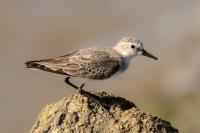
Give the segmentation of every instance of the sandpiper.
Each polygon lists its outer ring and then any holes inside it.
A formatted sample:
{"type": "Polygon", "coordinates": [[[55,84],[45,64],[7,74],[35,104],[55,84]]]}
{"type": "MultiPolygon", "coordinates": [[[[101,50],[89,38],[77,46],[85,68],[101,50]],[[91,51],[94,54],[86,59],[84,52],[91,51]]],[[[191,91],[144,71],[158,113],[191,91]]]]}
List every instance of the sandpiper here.
{"type": "Polygon", "coordinates": [[[84,82],[80,87],[78,87],[69,81],[70,77],[79,77],[89,79],[94,79],[101,80],[106,79],[118,72],[121,72],[127,69],[129,65],[130,60],[134,57],[138,55],[141,55],[149,57],[156,60],[158,59],[153,55],[144,50],[142,42],[138,40],[133,37],[123,37],[114,47],[96,48],[91,48],[81,49],[56,58],[39,60],[35,61],[30,61],[26,62],[27,69],[28,68],[35,68],[50,72],[66,75],[67,77],[65,80],[65,82],[76,89],[81,90],[85,84],[84,82]]]}

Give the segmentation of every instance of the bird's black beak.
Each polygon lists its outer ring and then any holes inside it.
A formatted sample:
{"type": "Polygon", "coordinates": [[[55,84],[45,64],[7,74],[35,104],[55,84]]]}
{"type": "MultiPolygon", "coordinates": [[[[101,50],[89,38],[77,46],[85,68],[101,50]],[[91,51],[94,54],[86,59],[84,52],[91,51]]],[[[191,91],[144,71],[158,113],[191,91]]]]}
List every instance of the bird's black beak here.
{"type": "Polygon", "coordinates": [[[158,60],[158,58],[153,55],[149,53],[145,50],[144,49],[142,55],[153,59],[158,60]]]}

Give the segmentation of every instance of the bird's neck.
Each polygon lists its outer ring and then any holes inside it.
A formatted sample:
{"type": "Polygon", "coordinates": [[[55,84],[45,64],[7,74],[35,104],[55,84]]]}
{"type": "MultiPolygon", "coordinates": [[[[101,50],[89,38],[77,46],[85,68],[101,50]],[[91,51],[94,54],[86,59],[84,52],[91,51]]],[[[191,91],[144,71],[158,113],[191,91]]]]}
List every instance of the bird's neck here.
{"type": "Polygon", "coordinates": [[[136,56],[134,53],[134,51],[127,51],[127,50],[116,47],[113,47],[114,50],[121,55],[122,58],[120,62],[120,70],[123,71],[127,69],[129,65],[130,60],[135,56],[136,56]]]}
{"type": "Polygon", "coordinates": [[[129,65],[129,61],[130,59],[123,58],[123,59],[120,64],[120,70],[123,71],[127,69],[129,65]]]}

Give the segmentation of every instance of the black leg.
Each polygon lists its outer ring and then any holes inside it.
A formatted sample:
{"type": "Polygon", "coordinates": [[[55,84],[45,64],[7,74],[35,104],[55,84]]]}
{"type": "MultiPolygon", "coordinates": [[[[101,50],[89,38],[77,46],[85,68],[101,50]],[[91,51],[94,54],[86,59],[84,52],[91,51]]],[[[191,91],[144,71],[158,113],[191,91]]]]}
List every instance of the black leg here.
{"type": "Polygon", "coordinates": [[[92,100],[102,107],[104,109],[109,112],[108,109],[105,108],[101,103],[101,98],[100,97],[90,93],[82,89],[84,87],[85,83],[84,83],[79,87],[70,82],[69,78],[70,80],[70,77],[66,77],[65,80],[66,83],[77,90],[78,90],[79,93],[84,96],[87,97],[87,98],[92,100]]]}
{"type": "Polygon", "coordinates": [[[65,79],[65,83],[66,83],[77,90],[80,88],[78,87],[77,86],[73,84],[69,81],[70,77],[66,77],[65,79]]]}
{"type": "Polygon", "coordinates": [[[80,93],[82,91],[84,86],[85,86],[85,83],[82,83],[78,90],[80,93]]]}
{"type": "Polygon", "coordinates": [[[70,77],[66,77],[68,78],[65,78],[65,82],[72,87],[79,91],[82,90],[85,85],[85,83],[81,84],[81,86],[79,87],[75,85],[69,81],[70,77]]]}

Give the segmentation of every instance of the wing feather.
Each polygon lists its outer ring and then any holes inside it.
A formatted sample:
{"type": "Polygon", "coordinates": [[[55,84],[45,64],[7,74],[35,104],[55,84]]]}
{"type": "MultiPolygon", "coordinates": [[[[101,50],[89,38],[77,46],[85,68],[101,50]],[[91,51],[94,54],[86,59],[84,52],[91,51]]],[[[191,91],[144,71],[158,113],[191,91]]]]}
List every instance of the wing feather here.
{"type": "Polygon", "coordinates": [[[48,59],[37,61],[26,62],[27,66],[27,67],[36,68],[43,70],[61,74],[73,76],[78,77],[82,77],[96,79],[102,79],[110,77],[113,74],[119,69],[119,60],[116,60],[118,59],[112,57],[110,53],[104,49],[81,49],[83,50],[73,52],[53,59],[48,59]]]}

